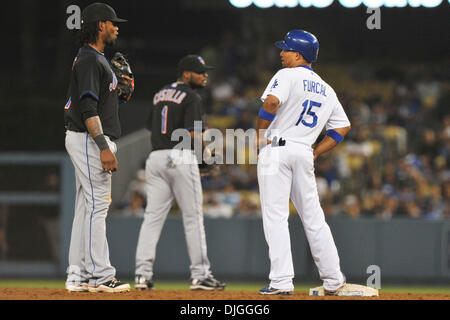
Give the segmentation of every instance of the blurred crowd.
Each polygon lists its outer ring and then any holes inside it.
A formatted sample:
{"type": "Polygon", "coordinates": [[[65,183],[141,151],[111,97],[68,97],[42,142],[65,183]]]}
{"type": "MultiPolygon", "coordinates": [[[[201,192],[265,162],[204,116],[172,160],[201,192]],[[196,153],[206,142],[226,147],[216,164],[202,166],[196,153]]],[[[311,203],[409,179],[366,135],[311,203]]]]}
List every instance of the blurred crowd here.
{"type": "MultiPolygon", "coordinates": [[[[445,65],[413,65],[356,63],[352,65],[319,63],[312,68],[334,88],[352,124],[352,129],[342,143],[316,161],[315,170],[319,195],[326,216],[373,217],[384,219],[403,217],[430,219],[450,218],[450,111],[450,83],[445,65]]],[[[207,48],[200,54],[219,67],[211,76],[211,85],[201,93],[204,97],[207,127],[220,129],[255,128],[257,116],[261,104],[260,97],[271,77],[280,66],[277,50],[258,42],[253,46],[245,45],[231,35],[225,35],[220,48],[207,48]]],[[[208,177],[202,177],[204,193],[204,214],[211,217],[260,216],[260,209],[256,165],[246,164],[220,165],[220,170],[208,177]]],[[[134,205],[143,204],[137,211],[142,215],[145,204],[145,195],[135,191],[134,205]]],[[[295,209],[291,202],[291,214],[296,214],[295,209]]],[[[323,131],[317,142],[325,136],[323,131]]]]}

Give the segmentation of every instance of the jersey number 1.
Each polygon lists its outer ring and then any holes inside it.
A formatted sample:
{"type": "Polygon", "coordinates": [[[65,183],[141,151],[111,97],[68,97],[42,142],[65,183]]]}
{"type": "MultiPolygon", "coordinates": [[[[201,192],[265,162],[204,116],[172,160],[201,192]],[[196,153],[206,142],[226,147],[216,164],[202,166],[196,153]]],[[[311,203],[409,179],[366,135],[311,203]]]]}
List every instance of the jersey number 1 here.
{"type": "Polygon", "coordinates": [[[302,103],[303,109],[297,122],[295,125],[297,126],[301,123],[306,126],[312,128],[316,126],[317,124],[317,116],[314,111],[312,111],[313,106],[314,107],[321,107],[321,103],[307,99],[302,103]],[[303,118],[305,114],[306,111],[306,114],[312,116],[312,122],[310,123],[306,122],[303,118]]]}
{"type": "Polygon", "coordinates": [[[168,109],[168,105],[164,106],[161,112],[161,132],[162,134],[166,134],[167,132],[167,123],[168,109]]]}

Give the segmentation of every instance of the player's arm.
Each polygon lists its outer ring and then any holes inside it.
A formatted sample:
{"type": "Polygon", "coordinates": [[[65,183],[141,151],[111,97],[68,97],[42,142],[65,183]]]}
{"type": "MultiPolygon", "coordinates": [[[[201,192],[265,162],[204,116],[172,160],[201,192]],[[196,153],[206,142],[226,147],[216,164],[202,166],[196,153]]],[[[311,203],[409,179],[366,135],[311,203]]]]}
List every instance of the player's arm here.
{"type": "Polygon", "coordinates": [[[95,116],[89,118],[85,120],[85,124],[87,129],[89,133],[96,143],[100,150],[100,159],[102,164],[102,168],[106,171],[116,171],[118,166],[118,162],[114,154],[110,149],[105,137],[103,133],[101,122],[99,116],[95,116]]]}
{"type": "Polygon", "coordinates": [[[113,152],[109,148],[109,146],[103,133],[102,125],[99,117],[97,113],[97,100],[89,94],[81,98],[80,105],[80,110],[87,130],[96,143],[100,150],[100,159],[102,164],[102,168],[106,171],[116,171],[118,166],[118,162],[113,152]]]}
{"type": "MultiPolygon", "coordinates": [[[[189,128],[189,133],[194,146],[197,145],[201,145],[202,157],[203,161],[206,161],[210,159],[210,158],[215,155],[211,153],[211,151],[206,145],[203,134],[204,134],[205,127],[201,126],[203,127],[189,128]]],[[[199,121],[201,120],[196,120],[199,121]]]]}
{"type": "MultiPolygon", "coordinates": [[[[279,100],[276,96],[272,95],[268,95],[265,100],[261,108],[258,116],[257,127],[257,147],[259,151],[260,141],[264,136],[264,130],[268,128],[275,117],[279,107],[279,100]]],[[[271,143],[268,140],[267,143],[271,143]]]]}
{"type": "Polygon", "coordinates": [[[322,154],[334,148],[337,144],[341,142],[347,133],[348,133],[352,127],[349,126],[345,127],[328,130],[326,135],[324,139],[316,146],[313,153],[314,155],[314,160],[315,160],[322,154]]]}
{"type": "Polygon", "coordinates": [[[203,124],[202,105],[201,97],[197,95],[193,95],[190,97],[191,101],[187,103],[185,111],[185,116],[184,120],[185,128],[189,131],[191,139],[194,145],[201,145],[202,155],[202,160],[208,160],[211,156],[211,152],[207,147],[203,138],[203,133],[205,129],[203,124]],[[201,122],[202,126],[198,127],[196,123],[201,122]]]}
{"type": "Polygon", "coordinates": [[[101,67],[96,62],[95,55],[74,65],[74,70],[77,80],[79,88],[80,109],[81,115],[87,130],[96,143],[100,150],[100,159],[104,170],[109,171],[116,171],[118,166],[118,162],[114,154],[109,148],[109,146],[103,133],[102,125],[97,110],[99,97],[101,76],[102,72],[101,67]]]}
{"type": "Polygon", "coordinates": [[[351,129],[351,125],[349,120],[341,104],[335,95],[335,101],[331,115],[327,122],[326,126],[327,132],[325,137],[315,148],[313,153],[314,155],[314,161],[322,154],[332,149],[343,140],[345,136],[351,129]]]}

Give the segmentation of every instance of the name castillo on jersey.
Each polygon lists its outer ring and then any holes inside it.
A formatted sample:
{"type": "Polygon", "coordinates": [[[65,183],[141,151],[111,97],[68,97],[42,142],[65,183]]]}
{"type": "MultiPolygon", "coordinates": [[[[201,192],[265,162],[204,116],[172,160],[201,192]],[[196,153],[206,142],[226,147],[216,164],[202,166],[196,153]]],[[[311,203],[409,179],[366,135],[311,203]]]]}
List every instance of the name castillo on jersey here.
{"type": "Polygon", "coordinates": [[[187,93],[183,91],[175,89],[167,88],[163,89],[156,93],[153,100],[153,104],[155,105],[161,101],[165,101],[172,102],[177,104],[181,104],[184,99],[187,95],[187,93]]]}

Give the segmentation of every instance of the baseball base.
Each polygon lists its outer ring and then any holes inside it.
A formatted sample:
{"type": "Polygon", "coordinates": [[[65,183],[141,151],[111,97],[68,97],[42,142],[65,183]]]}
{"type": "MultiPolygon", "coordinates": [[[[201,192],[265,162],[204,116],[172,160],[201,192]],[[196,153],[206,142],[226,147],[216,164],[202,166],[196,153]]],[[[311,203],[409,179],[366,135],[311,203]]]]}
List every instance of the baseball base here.
{"type": "MultiPolygon", "coordinates": [[[[364,296],[368,297],[373,296],[379,296],[378,289],[373,288],[361,285],[346,283],[342,288],[338,289],[337,296],[364,296]]],[[[321,287],[311,288],[308,295],[312,296],[324,296],[324,290],[323,286],[319,286],[321,287]]]]}

